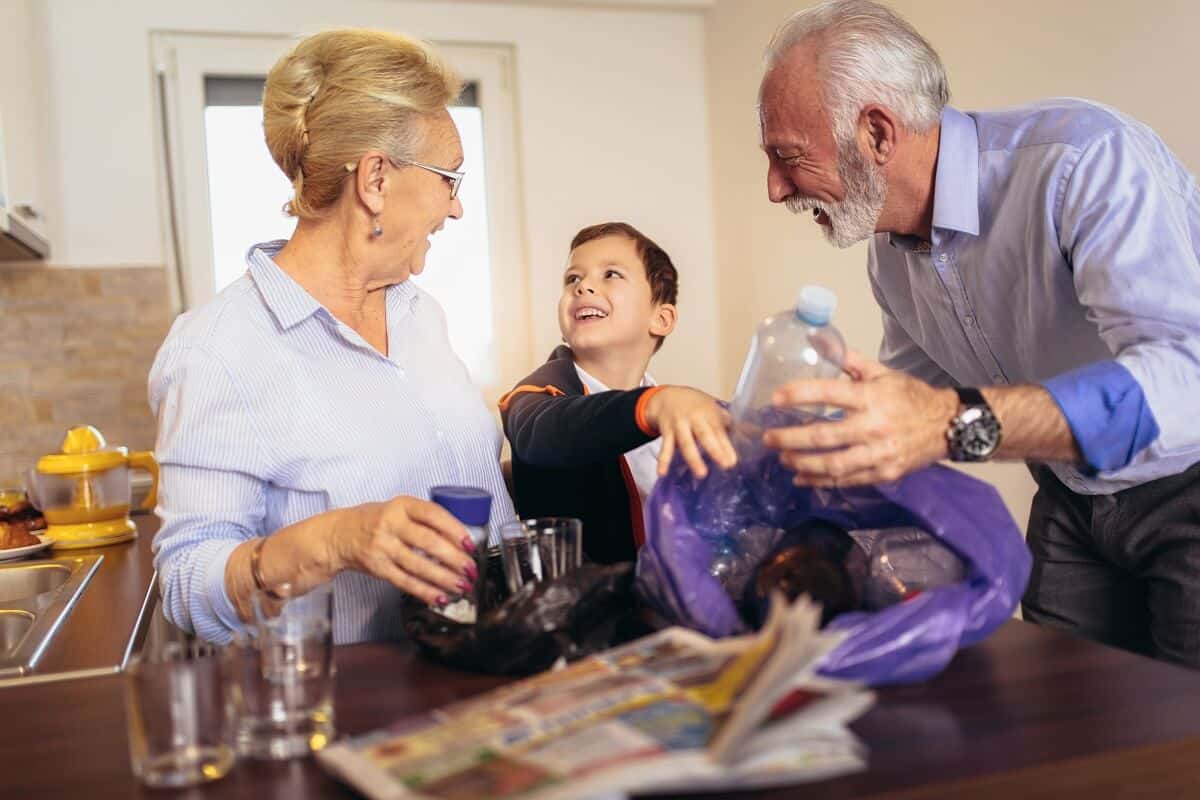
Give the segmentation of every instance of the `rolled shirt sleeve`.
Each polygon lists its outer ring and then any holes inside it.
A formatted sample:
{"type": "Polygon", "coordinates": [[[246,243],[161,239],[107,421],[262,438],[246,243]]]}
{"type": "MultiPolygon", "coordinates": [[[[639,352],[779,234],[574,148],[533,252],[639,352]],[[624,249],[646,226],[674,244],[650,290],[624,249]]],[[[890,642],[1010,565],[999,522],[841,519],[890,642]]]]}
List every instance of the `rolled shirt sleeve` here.
{"type": "Polygon", "coordinates": [[[1196,251],[1200,238],[1200,198],[1195,183],[1170,167],[1170,154],[1157,138],[1126,126],[1110,131],[1082,151],[1061,192],[1059,242],[1071,265],[1077,294],[1114,358],[1071,371],[1043,382],[1065,415],[1091,473],[1117,473],[1130,465],[1200,445],[1200,426],[1195,425],[1195,398],[1200,397],[1200,262],[1196,251]]]}
{"type": "Polygon", "coordinates": [[[1079,368],[1044,381],[1043,385],[1052,395],[1067,421],[1085,462],[1084,474],[1095,475],[1102,471],[1114,471],[1128,465],[1136,455],[1149,445],[1159,436],[1160,430],[1139,383],[1123,365],[1116,361],[1105,361],[1079,368]]]}
{"type": "Polygon", "coordinates": [[[150,375],[150,404],[159,421],[156,454],[160,467],[159,516],[163,522],[153,544],[164,613],[174,624],[207,640],[224,644],[242,624],[225,590],[225,568],[231,553],[241,543],[262,534],[265,511],[265,481],[260,477],[262,466],[255,454],[262,450],[246,444],[260,440],[231,377],[218,360],[198,347],[173,348],[168,340],[150,375]]]}

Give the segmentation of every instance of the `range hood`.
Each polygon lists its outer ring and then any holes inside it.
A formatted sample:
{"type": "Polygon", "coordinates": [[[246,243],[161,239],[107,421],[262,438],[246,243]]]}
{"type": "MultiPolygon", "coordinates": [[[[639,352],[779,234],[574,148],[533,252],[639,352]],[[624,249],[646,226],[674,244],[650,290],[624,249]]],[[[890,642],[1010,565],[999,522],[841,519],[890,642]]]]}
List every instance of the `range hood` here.
{"type": "Polygon", "coordinates": [[[24,206],[18,206],[9,212],[0,204],[0,261],[18,261],[41,260],[48,258],[50,248],[48,239],[36,228],[37,213],[24,206]]]}

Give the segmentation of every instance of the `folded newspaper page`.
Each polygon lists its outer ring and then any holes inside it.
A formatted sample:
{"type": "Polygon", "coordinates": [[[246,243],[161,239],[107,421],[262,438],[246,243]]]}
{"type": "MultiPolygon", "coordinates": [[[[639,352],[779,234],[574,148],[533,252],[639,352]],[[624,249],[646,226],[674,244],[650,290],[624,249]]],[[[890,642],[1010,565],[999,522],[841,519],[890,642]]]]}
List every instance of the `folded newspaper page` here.
{"type": "Polygon", "coordinates": [[[839,636],[818,631],[820,611],[803,597],[790,606],[776,602],[764,628],[756,635],[717,641],[681,628],[670,628],[559,669],[521,680],[469,699],[401,720],[388,728],[336,742],[316,755],[322,766],[374,800],[420,798],[459,800],[470,798],[553,800],[617,791],[671,791],[759,787],[823,779],[864,767],[865,749],[844,726],[870,706],[874,696],[855,685],[821,679],[814,674],[815,663],[839,642],[839,636]]]}

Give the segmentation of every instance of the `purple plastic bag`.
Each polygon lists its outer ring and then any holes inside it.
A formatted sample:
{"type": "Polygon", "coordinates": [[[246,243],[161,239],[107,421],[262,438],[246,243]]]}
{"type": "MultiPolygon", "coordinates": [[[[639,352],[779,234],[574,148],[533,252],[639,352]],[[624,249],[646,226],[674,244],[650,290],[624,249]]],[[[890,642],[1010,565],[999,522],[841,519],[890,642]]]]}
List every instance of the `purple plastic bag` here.
{"type": "Polygon", "coordinates": [[[823,519],[849,530],[906,527],[920,528],[954,551],[966,564],[966,579],[958,583],[929,590],[877,612],[849,612],[836,617],[828,627],[848,631],[848,637],[821,662],[823,675],[878,685],[922,681],[942,671],[959,647],[978,642],[1012,616],[1029,577],[1031,558],[1021,533],[993,487],[952,469],[935,464],[895,482],[848,489],[803,489],[791,484],[792,475],[772,454],[724,472],[712,466],[706,479],[694,479],[679,458],[666,476],[658,481],[647,505],[647,539],[638,556],[637,593],[667,620],[719,638],[746,631],[744,622],[719,581],[709,573],[714,540],[755,523],[787,529],[811,519],[823,519]]]}

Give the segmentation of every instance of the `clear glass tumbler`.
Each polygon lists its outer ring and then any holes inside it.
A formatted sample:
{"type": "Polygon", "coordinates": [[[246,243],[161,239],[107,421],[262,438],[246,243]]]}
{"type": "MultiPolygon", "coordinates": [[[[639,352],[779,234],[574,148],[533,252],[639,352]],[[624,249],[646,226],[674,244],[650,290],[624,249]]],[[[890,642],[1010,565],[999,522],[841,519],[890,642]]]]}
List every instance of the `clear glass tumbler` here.
{"type": "MultiPolygon", "coordinates": [[[[333,660],[332,623],[333,596],[331,584],[325,584],[302,595],[279,602],[260,592],[253,599],[257,623],[237,634],[227,652],[232,677],[231,696],[236,713],[236,739],[238,754],[260,759],[287,759],[322,749],[335,737],[333,694],[335,672],[333,660]]],[[[291,588],[284,584],[275,592],[288,599],[291,588]]]]}
{"type": "Polygon", "coordinates": [[[582,523],[577,518],[549,517],[510,521],[501,527],[502,549],[501,553],[508,590],[514,593],[527,583],[557,578],[579,567],[582,562],[582,523]]]}
{"type": "Polygon", "coordinates": [[[140,654],[131,661],[125,672],[125,708],[132,770],[147,786],[175,788],[190,786],[219,779],[228,773],[235,761],[233,710],[228,701],[227,678],[222,660],[212,649],[202,645],[169,643],[156,652],[140,654]]]}

